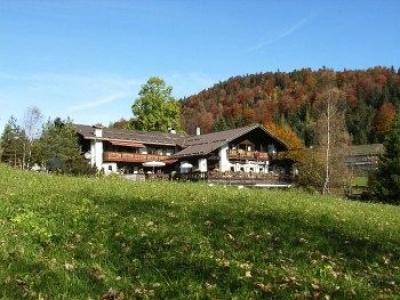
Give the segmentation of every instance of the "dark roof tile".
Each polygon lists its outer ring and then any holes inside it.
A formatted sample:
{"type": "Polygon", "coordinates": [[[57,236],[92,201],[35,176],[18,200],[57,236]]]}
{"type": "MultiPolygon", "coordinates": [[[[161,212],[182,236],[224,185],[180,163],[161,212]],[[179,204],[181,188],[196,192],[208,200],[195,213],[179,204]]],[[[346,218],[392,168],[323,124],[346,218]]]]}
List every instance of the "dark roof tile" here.
{"type": "MultiPolygon", "coordinates": [[[[136,130],[117,129],[103,128],[103,139],[108,140],[115,139],[128,141],[133,140],[145,144],[155,144],[173,146],[180,145],[183,141],[183,140],[187,135],[179,133],[176,134],[160,132],[148,132],[136,130]]],[[[88,125],[75,124],[77,132],[87,139],[95,139],[94,128],[88,125]]]]}
{"type": "MultiPolygon", "coordinates": [[[[277,138],[265,128],[257,123],[249,126],[196,136],[188,136],[184,134],[177,134],[158,132],[149,132],[134,130],[115,129],[103,128],[103,139],[108,140],[117,140],[128,141],[133,140],[140,143],[147,144],[153,144],[175,146],[179,146],[184,149],[174,155],[176,157],[180,157],[202,155],[206,155],[227,143],[257,128],[264,129],[265,133],[273,137],[286,148],[289,148],[285,143],[277,138]]],[[[94,129],[92,126],[86,125],[74,125],[76,128],[78,133],[87,139],[95,139],[94,129]]]]}

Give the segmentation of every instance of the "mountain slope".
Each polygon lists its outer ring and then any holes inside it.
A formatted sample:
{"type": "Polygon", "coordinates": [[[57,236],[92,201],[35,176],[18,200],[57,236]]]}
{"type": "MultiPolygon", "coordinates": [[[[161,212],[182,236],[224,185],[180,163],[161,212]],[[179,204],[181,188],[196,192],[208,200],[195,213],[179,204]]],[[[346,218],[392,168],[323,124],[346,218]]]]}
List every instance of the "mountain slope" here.
{"type": "MultiPolygon", "coordinates": [[[[312,143],[312,125],[317,117],[313,104],[317,96],[325,87],[323,82],[324,74],[329,70],[323,69],[315,71],[308,69],[302,69],[287,73],[281,72],[272,72],[233,77],[195,95],[182,99],[182,111],[186,130],[193,134],[197,125],[205,132],[231,128],[249,124],[254,122],[265,123],[272,121],[279,123],[288,123],[307,144],[312,143]]],[[[400,105],[400,70],[396,72],[395,68],[376,67],[365,70],[347,70],[336,72],[335,85],[344,92],[346,107],[346,124],[355,144],[362,144],[382,141],[385,131],[391,125],[385,124],[390,121],[400,105]]]]}

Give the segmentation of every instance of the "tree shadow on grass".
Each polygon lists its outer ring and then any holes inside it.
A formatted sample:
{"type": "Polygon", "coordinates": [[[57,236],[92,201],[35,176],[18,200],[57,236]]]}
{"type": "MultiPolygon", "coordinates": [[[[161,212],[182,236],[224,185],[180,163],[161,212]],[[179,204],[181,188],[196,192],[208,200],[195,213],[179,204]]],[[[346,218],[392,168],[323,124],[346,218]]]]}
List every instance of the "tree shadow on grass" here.
{"type": "MultiPolygon", "coordinates": [[[[273,214],[253,211],[244,213],[237,211],[222,212],[216,209],[206,211],[198,210],[192,212],[192,221],[203,225],[210,221],[212,226],[201,226],[204,235],[210,236],[210,242],[214,244],[215,248],[220,248],[224,244],[220,242],[226,239],[227,234],[239,236],[243,239],[243,245],[238,244],[239,248],[248,247],[261,249],[268,245],[277,250],[282,250],[296,259],[305,259],[304,254],[310,251],[318,251],[326,255],[336,256],[340,254],[351,268],[362,269],[373,261],[382,261],[382,257],[390,253],[398,253],[400,249],[400,243],[381,241],[374,239],[366,239],[346,232],[335,226],[336,220],[327,215],[311,220],[305,220],[295,213],[285,212],[273,214]],[[244,235],[248,234],[254,237],[267,231],[271,231],[272,238],[249,239],[244,235]],[[300,257],[295,256],[300,253],[300,257]]],[[[399,256],[393,259],[400,261],[399,256]]]]}

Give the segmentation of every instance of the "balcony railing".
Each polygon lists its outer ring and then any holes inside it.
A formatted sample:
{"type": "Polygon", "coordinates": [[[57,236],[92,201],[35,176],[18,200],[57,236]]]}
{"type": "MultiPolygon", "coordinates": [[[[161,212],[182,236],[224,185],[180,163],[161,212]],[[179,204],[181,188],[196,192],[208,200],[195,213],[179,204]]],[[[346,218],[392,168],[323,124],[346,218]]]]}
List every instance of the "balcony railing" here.
{"type": "Polygon", "coordinates": [[[228,158],[231,160],[249,160],[264,161],[268,161],[269,159],[269,154],[266,152],[253,151],[233,150],[228,150],[228,158]]]}
{"type": "Polygon", "coordinates": [[[292,182],[294,178],[290,175],[285,173],[277,173],[273,172],[265,173],[256,173],[252,172],[248,173],[244,172],[219,172],[213,171],[207,173],[207,178],[210,180],[214,179],[217,180],[229,180],[233,182],[251,182],[266,181],[278,183],[279,182],[292,182]]]}
{"type": "Polygon", "coordinates": [[[123,152],[116,152],[106,151],[103,156],[103,160],[107,162],[134,162],[141,163],[151,161],[162,161],[171,158],[171,156],[164,155],[150,154],[131,153],[123,152]]]}

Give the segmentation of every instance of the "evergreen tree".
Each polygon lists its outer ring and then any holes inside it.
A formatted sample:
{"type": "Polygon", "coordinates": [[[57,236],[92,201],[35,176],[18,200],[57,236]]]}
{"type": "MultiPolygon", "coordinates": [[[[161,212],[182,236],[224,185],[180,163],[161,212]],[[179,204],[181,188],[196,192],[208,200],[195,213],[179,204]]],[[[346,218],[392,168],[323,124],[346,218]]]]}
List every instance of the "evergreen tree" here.
{"type": "Polygon", "coordinates": [[[80,147],[78,143],[78,138],[75,130],[72,124],[69,120],[64,121],[57,117],[54,121],[48,121],[44,127],[40,139],[35,142],[33,146],[33,157],[35,162],[45,166],[50,170],[56,170],[63,173],[74,174],[90,174],[95,172],[84,159],[81,155],[80,147]]]}
{"type": "Polygon", "coordinates": [[[373,193],[379,200],[390,203],[400,203],[400,114],[396,119],[396,120],[390,133],[387,137],[384,143],[385,147],[385,154],[382,155],[375,175],[371,179],[371,186],[373,193]]]}
{"type": "Polygon", "coordinates": [[[5,127],[0,140],[0,148],[2,149],[0,159],[1,162],[5,162],[15,167],[19,167],[24,168],[25,164],[25,147],[27,139],[25,133],[17,123],[15,117],[11,116],[5,127]]]}
{"type": "Polygon", "coordinates": [[[221,131],[229,129],[229,126],[228,126],[226,121],[224,117],[222,117],[220,118],[215,121],[213,130],[216,131],[221,131]]]}

